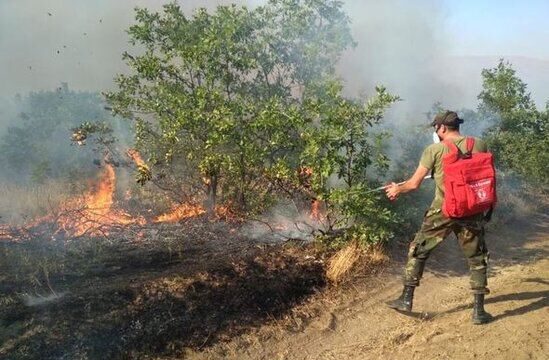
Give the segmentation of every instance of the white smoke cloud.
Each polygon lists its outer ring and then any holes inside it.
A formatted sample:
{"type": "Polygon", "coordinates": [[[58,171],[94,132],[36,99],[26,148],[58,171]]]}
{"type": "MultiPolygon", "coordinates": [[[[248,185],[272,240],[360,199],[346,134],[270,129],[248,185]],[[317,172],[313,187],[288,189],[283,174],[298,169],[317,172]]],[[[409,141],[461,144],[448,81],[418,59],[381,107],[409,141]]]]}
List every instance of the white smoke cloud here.
{"type": "Polygon", "coordinates": [[[448,99],[459,97],[459,90],[447,85],[440,73],[441,60],[450,48],[449,36],[444,26],[444,10],[438,1],[424,1],[414,2],[399,0],[375,1],[346,1],[346,10],[351,14],[353,34],[358,44],[357,48],[346,53],[341,62],[340,67],[348,89],[352,94],[363,90],[371,94],[375,85],[384,85],[392,92],[402,97],[405,100],[395,106],[400,118],[422,120],[416,118],[431,107],[434,101],[439,100],[446,103],[448,99]]]}

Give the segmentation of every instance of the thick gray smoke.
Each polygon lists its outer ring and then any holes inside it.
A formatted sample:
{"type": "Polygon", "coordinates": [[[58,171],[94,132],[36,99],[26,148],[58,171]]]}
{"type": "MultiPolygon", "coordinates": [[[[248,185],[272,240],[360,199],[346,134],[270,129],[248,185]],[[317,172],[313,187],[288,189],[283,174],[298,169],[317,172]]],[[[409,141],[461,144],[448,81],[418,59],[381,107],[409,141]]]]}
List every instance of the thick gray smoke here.
{"type": "MultiPolygon", "coordinates": [[[[53,90],[62,82],[67,82],[71,89],[97,91],[112,88],[114,75],[126,70],[120,54],[130,48],[125,30],[133,23],[134,15],[133,8],[137,6],[159,10],[166,1],[148,0],[114,1],[55,0],[44,2],[29,0],[0,1],[0,97],[11,97],[17,93],[23,94],[33,90],[53,90]]],[[[450,58],[453,49],[452,32],[460,30],[447,28],[447,10],[441,2],[433,0],[410,1],[400,0],[348,0],[343,4],[353,23],[353,32],[359,47],[343,56],[340,69],[351,93],[361,90],[371,92],[374,84],[383,84],[406,100],[400,106],[405,113],[426,111],[436,99],[448,107],[474,107],[480,83],[480,67],[495,65],[494,59],[507,54],[493,54],[496,58],[450,58]]],[[[542,85],[549,75],[549,64],[544,62],[534,63],[523,59],[524,71],[518,66],[519,74],[537,90],[546,91],[542,85]],[[539,76],[538,67],[543,74],[539,76]]],[[[212,9],[217,5],[235,2],[252,6],[263,4],[265,0],[208,0],[204,1],[178,1],[186,11],[202,6],[212,9]]],[[[543,100],[549,96],[539,94],[543,100]]]]}

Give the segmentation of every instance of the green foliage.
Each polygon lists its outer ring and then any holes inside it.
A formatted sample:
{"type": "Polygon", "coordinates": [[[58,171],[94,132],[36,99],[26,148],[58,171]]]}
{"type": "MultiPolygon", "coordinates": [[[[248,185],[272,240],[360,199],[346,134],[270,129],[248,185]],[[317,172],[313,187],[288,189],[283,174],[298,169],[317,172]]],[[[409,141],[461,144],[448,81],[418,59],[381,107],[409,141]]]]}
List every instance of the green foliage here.
{"type": "Polygon", "coordinates": [[[544,111],[538,111],[527,90],[526,84],[517,76],[515,71],[510,64],[500,60],[499,64],[494,69],[486,69],[482,70],[483,84],[483,89],[479,96],[479,112],[485,119],[495,119],[495,125],[488,130],[487,138],[490,149],[495,153],[497,164],[501,169],[513,171],[522,176],[528,181],[545,186],[549,184],[549,125],[549,104],[544,111]]]}
{"type": "Polygon", "coordinates": [[[502,59],[495,68],[489,69],[483,69],[481,74],[483,79],[483,89],[478,97],[479,101],[479,109],[484,115],[498,117],[500,121],[498,128],[503,131],[524,131],[533,130],[532,125],[535,123],[536,111],[535,105],[531,99],[530,95],[527,91],[527,85],[517,76],[515,71],[510,64],[502,59]]]}
{"type": "Polygon", "coordinates": [[[342,97],[342,85],[335,75],[335,66],[343,50],[354,45],[349,28],[349,20],[337,0],[271,0],[266,5],[251,9],[234,5],[220,6],[212,14],[201,8],[188,18],[176,3],[166,4],[161,13],[136,8],[136,23],[128,31],[131,43],[145,50],[139,55],[124,53],[123,57],[131,70],[130,74],[117,76],[118,91],[105,94],[114,112],[132,120],[135,125],[136,144],[151,165],[155,183],[165,188],[176,189],[173,195],[194,197],[199,192],[208,197],[210,207],[222,202],[246,213],[262,212],[281,196],[321,199],[325,202],[331,215],[339,217],[329,226],[349,226],[381,211],[374,211],[380,203],[373,198],[355,206],[349,203],[347,192],[366,187],[366,173],[369,168],[386,169],[388,160],[380,149],[386,134],[375,134],[368,129],[381,121],[385,109],[398,99],[380,86],[375,97],[366,102],[342,97]]]}
{"type": "Polygon", "coordinates": [[[61,87],[53,91],[47,91],[31,93],[24,97],[20,97],[17,104],[19,115],[8,120],[10,124],[6,132],[0,139],[0,163],[3,169],[1,177],[5,180],[13,180],[19,183],[34,182],[40,183],[49,178],[54,179],[60,179],[69,174],[82,173],[93,169],[92,161],[93,155],[91,150],[73,151],[69,139],[70,129],[89,119],[99,119],[106,115],[102,107],[103,102],[98,93],[75,92],[70,90],[65,82],[61,87]]]}
{"type": "Polygon", "coordinates": [[[373,244],[379,242],[387,241],[393,237],[395,228],[400,223],[395,213],[386,206],[386,200],[382,199],[384,195],[369,193],[366,186],[362,185],[351,188],[336,189],[329,192],[326,202],[329,204],[332,211],[328,213],[328,220],[332,222],[333,229],[349,228],[343,234],[336,237],[336,241],[341,239],[345,241],[353,240],[358,242],[363,245],[373,244]]]}
{"type": "Polygon", "coordinates": [[[389,94],[384,87],[376,88],[377,94],[364,105],[357,102],[346,99],[341,96],[341,85],[336,82],[330,82],[321,92],[314,89],[322,95],[309,97],[306,93],[304,100],[304,107],[311,117],[311,125],[300,135],[305,141],[305,146],[302,156],[302,161],[313,169],[313,187],[320,192],[324,191],[328,188],[327,178],[336,173],[338,178],[343,180],[346,186],[350,187],[365,180],[366,169],[375,162],[379,168],[387,168],[388,159],[380,152],[380,145],[382,140],[387,134],[378,134],[374,137],[369,131],[372,126],[380,122],[386,108],[400,98],[389,94]]]}
{"type": "MultiPolygon", "coordinates": [[[[390,179],[398,182],[409,178],[417,168],[422,153],[425,148],[433,142],[432,137],[432,128],[428,127],[435,115],[441,112],[443,109],[441,102],[435,102],[426,113],[421,125],[405,124],[393,129],[392,144],[394,148],[390,150],[391,156],[391,165],[389,171],[390,179]]],[[[434,180],[424,180],[420,188],[401,197],[395,202],[391,204],[391,208],[394,212],[399,221],[399,225],[395,231],[400,235],[405,236],[409,236],[415,232],[420,225],[425,211],[432,203],[434,191],[434,180]]]]}
{"type": "Polygon", "coordinates": [[[220,6],[213,15],[200,8],[189,20],[175,3],[165,5],[163,14],[151,13],[145,9],[138,9],[136,13],[137,24],[130,28],[129,33],[132,43],[143,45],[147,49],[141,56],[123,55],[135,74],[127,76],[121,74],[117,79],[120,91],[106,95],[116,112],[135,119],[137,145],[154,165],[166,169],[178,163],[177,170],[193,173],[199,168],[201,176],[195,176],[192,180],[206,191],[216,193],[219,186],[223,189],[228,201],[236,204],[243,209],[250,209],[249,200],[261,198],[264,184],[260,179],[265,167],[288,155],[295,148],[296,130],[304,119],[297,114],[298,99],[292,94],[294,88],[315,80],[323,74],[317,68],[330,72],[340,51],[348,45],[342,39],[348,31],[346,18],[339,26],[338,18],[341,14],[338,3],[320,4],[314,0],[302,4],[291,2],[274,2],[267,6],[251,11],[243,7],[220,6]],[[151,114],[152,118],[133,114],[151,114]],[[205,177],[207,186],[200,184],[205,177]],[[332,34],[337,30],[345,33],[332,34]]]}
{"type": "Polygon", "coordinates": [[[90,135],[94,134],[94,141],[98,148],[98,149],[102,149],[107,148],[113,145],[118,139],[114,136],[114,131],[111,124],[104,121],[98,121],[92,122],[86,121],[78,126],[71,129],[72,133],[71,140],[81,146],[85,145],[86,141],[90,135]]]}
{"type": "Polygon", "coordinates": [[[388,226],[394,224],[392,216],[375,195],[367,192],[369,181],[373,176],[367,172],[374,165],[380,170],[388,168],[388,159],[381,151],[381,143],[386,134],[371,134],[372,127],[381,121],[384,111],[399,98],[387,93],[385,88],[376,88],[377,94],[365,104],[345,99],[340,95],[341,87],[336,83],[330,83],[323,95],[310,99],[305,95],[305,106],[315,121],[302,134],[305,144],[301,157],[302,164],[311,170],[311,186],[318,199],[324,201],[327,209],[327,219],[329,228],[339,228],[350,225],[364,230],[365,241],[385,240],[389,237],[388,226]]]}

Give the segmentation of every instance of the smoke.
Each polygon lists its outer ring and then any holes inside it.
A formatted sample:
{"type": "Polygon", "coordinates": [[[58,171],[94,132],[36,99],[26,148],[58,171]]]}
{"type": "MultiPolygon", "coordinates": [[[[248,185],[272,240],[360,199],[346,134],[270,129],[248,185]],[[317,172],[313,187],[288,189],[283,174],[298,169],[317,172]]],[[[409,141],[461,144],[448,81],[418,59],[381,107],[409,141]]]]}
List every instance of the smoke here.
{"type": "MultiPolygon", "coordinates": [[[[114,89],[113,77],[117,74],[129,71],[120,56],[126,50],[133,52],[126,31],[134,22],[134,7],[145,7],[158,12],[166,1],[150,0],[113,1],[55,0],[44,2],[21,0],[17,1],[0,1],[0,79],[0,99],[9,99],[0,102],[0,135],[5,127],[18,121],[17,113],[22,111],[13,99],[18,92],[24,96],[31,91],[54,90],[63,82],[72,90],[96,92],[114,89]]],[[[371,93],[375,84],[383,84],[406,100],[391,109],[389,120],[396,122],[424,119],[421,115],[436,99],[448,104],[447,98],[456,97],[458,91],[449,89],[437,72],[438,59],[447,52],[449,40],[444,28],[444,10],[435,0],[424,0],[412,3],[402,0],[373,1],[350,0],[345,2],[344,9],[351,17],[353,34],[359,47],[344,54],[338,71],[344,79],[348,94],[354,94],[363,90],[371,93]]],[[[197,7],[205,7],[210,10],[221,4],[237,3],[252,6],[263,5],[267,0],[230,0],[182,1],[178,4],[189,14],[197,7]]],[[[66,153],[78,151],[68,147],[66,153]]],[[[63,163],[60,158],[53,163],[63,163]]]]}
{"type": "Polygon", "coordinates": [[[411,124],[425,124],[425,114],[435,102],[440,102],[444,108],[455,109],[475,109],[477,105],[477,97],[482,87],[481,69],[496,67],[499,58],[504,57],[513,64],[518,76],[526,82],[538,107],[542,107],[549,98],[549,90],[546,85],[549,80],[549,61],[519,56],[508,56],[504,53],[487,56],[457,56],[453,54],[462,53],[456,34],[464,32],[456,23],[446,2],[431,0],[408,1],[403,0],[349,0],[344,2],[344,8],[351,18],[353,35],[357,43],[357,47],[347,52],[341,60],[339,70],[345,82],[348,93],[352,95],[363,92],[371,95],[375,85],[384,85],[392,92],[400,96],[404,100],[393,107],[387,119],[398,125],[411,124]]]}
{"type": "MultiPolygon", "coordinates": [[[[7,127],[20,125],[18,114],[25,111],[26,98],[30,92],[53,91],[63,83],[67,84],[69,89],[79,91],[99,92],[114,89],[114,75],[128,72],[127,67],[120,57],[123,52],[132,50],[126,31],[135,21],[134,7],[145,7],[154,11],[161,11],[162,5],[169,1],[146,0],[116,1],[101,0],[92,2],[80,0],[54,0],[46,2],[38,2],[30,0],[0,1],[0,80],[0,137],[4,135],[7,127]]],[[[230,4],[229,0],[211,1],[179,1],[182,8],[189,13],[197,7],[205,7],[211,10],[219,4],[230,4]]],[[[82,122],[94,119],[83,118],[82,122]]]]}
{"type": "Polygon", "coordinates": [[[68,292],[65,291],[60,293],[52,293],[44,296],[37,294],[38,295],[25,294],[21,295],[24,304],[29,307],[45,305],[59,300],[63,298],[68,292]]]}
{"type": "MultiPolygon", "coordinates": [[[[346,0],[343,6],[350,18],[353,35],[358,45],[344,54],[337,70],[344,80],[347,94],[354,95],[361,93],[372,94],[376,85],[381,84],[403,99],[389,110],[385,121],[396,130],[402,125],[426,124],[426,113],[434,102],[440,101],[446,109],[476,108],[476,96],[480,90],[480,72],[483,67],[495,66],[497,58],[455,58],[456,44],[453,35],[458,29],[449,27],[451,16],[445,2],[430,0],[407,1],[403,0],[346,0]]],[[[71,90],[96,92],[114,89],[113,77],[117,74],[129,71],[120,56],[125,50],[132,51],[126,31],[134,22],[134,7],[145,7],[158,12],[167,1],[149,0],[114,1],[55,0],[44,2],[21,0],[17,1],[0,1],[0,80],[0,137],[4,128],[15,123],[19,110],[13,95],[19,93],[24,95],[31,91],[52,90],[65,81],[71,90]]],[[[535,82],[534,90],[547,91],[545,78],[549,81],[549,63],[523,61],[525,70],[517,67],[519,76],[526,75],[525,82],[535,82]]],[[[199,6],[212,10],[218,5],[234,3],[255,6],[265,4],[267,0],[228,0],[182,1],[178,4],[189,14],[199,6]]],[[[397,148],[392,154],[396,158],[403,157],[397,148]]]]}
{"type": "Polygon", "coordinates": [[[448,30],[444,25],[446,14],[441,2],[428,0],[413,2],[400,0],[376,1],[347,1],[345,7],[351,17],[353,34],[358,44],[355,49],[347,52],[341,61],[340,70],[350,93],[366,92],[371,93],[375,85],[385,85],[391,92],[400,96],[404,100],[394,107],[392,119],[400,123],[424,121],[424,114],[436,100],[449,105],[460,103],[460,90],[447,83],[444,78],[444,72],[439,71],[444,67],[444,58],[451,52],[451,42],[448,30]]]}
{"type": "MultiPolygon", "coordinates": [[[[97,91],[112,89],[114,75],[128,70],[121,59],[122,52],[131,48],[125,31],[134,21],[134,6],[145,7],[158,11],[166,1],[148,0],[114,1],[55,0],[44,2],[20,0],[0,2],[0,77],[3,81],[0,87],[0,98],[30,91],[55,89],[62,82],[67,82],[71,89],[97,91]]],[[[471,107],[475,105],[481,68],[473,69],[467,66],[455,67],[464,61],[450,56],[456,51],[452,34],[460,29],[449,28],[447,20],[450,15],[443,2],[432,0],[409,1],[401,0],[346,0],[343,8],[351,17],[353,34],[358,43],[357,49],[345,53],[339,68],[350,94],[363,90],[371,94],[374,84],[383,84],[406,100],[396,107],[409,118],[427,110],[436,99],[451,108],[471,107]]],[[[187,13],[198,7],[205,7],[211,10],[217,5],[235,3],[255,6],[264,4],[266,0],[197,0],[178,2],[187,13]]]]}
{"type": "MultiPolygon", "coordinates": [[[[148,0],[116,1],[101,0],[92,2],[81,0],[55,0],[44,2],[28,0],[0,1],[0,78],[3,82],[0,86],[0,98],[30,91],[50,90],[59,86],[60,82],[67,82],[72,89],[95,91],[100,91],[112,88],[115,74],[127,71],[120,55],[130,48],[126,31],[134,21],[134,7],[145,7],[159,12],[166,1],[148,0]]],[[[219,1],[179,1],[182,8],[189,12],[199,6],[211,9],[220,4],[228,4],[232,2],[227,0],[219,1]]]]}
{"type": "Polygon", "coordinates": [[[309,211],[303,210],[298,210],[294,204],[281,202],[270,209],[269,213],[265,214],[259,219],[249,221],[241,228],[241,233],[248,238],[264,242],[274,242],[291,240],[292,239],[305,241],[309,241],[313,240],[315,235],[317,235],[319,230],[325,231],[327,227],[323,220],[314,218],[309,211]]]}

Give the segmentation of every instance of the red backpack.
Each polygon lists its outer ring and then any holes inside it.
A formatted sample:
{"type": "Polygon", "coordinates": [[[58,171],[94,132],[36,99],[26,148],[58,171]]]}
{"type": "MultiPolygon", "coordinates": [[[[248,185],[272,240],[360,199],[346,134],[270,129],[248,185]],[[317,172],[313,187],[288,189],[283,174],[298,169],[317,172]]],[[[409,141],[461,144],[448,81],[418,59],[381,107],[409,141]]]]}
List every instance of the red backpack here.
{"type": "Polygon", "coordinates": [[[495,171],[493,155],[489,152],[481,153],[472,153],[475,139],[467,136],[466,143],[466,152],[462,153],[455,143],[450,140],[442,142],[448,147],[450,152],[442,156],[442,164],[444,191],[444,198],[442,210],[445,216],[451,218],[461,218],[473,215],[487,211],[491,212],[497,200],[496,193],[496,186],[495,171]]]}

